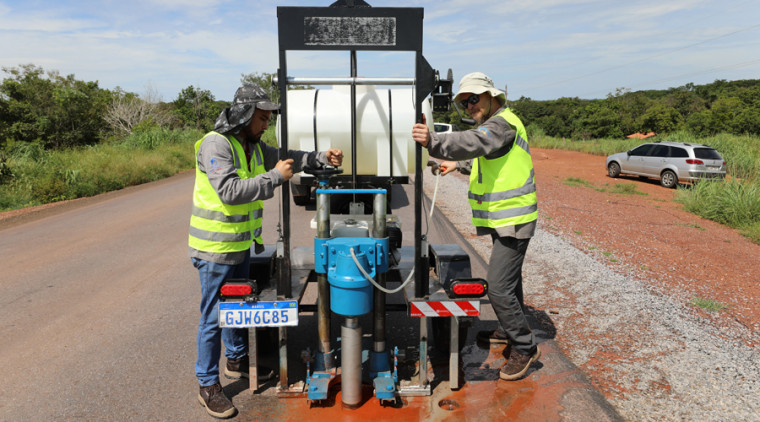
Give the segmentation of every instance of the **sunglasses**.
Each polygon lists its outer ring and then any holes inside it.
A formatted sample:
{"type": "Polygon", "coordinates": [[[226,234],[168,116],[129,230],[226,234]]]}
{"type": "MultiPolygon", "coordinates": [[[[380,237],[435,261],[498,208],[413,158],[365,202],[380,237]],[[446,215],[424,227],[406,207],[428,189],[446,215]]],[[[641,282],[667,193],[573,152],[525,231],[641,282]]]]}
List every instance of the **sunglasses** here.
{"type": "Polygon", "coordinates": [[[480,98],[479,94],[473,94],[467,98],[461,101],[460,102],[460,106],[461,105],[463,109],[467,109],[469,105],[473,105],[477,104],[480,100],[480,98]]]}

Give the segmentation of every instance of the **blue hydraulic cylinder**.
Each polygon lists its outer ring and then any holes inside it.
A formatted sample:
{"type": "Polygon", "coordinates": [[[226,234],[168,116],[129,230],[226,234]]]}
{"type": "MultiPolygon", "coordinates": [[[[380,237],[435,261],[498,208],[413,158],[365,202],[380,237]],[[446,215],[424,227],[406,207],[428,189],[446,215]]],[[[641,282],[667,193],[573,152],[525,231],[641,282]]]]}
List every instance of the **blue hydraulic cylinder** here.
{"type": "Polygon", "coordinates": [[[357,266],[357,261],[364,271],[373,279],[380,273],[385,273],[388,269],[388,238],[379,239],[371,238],[356,238],[340,237],[342,238],[325,239],[315,238],[315,272],[323,274],[327,273],[330,286],[331,311],[344,316],[357,316],[365,314],[372,310],[372,285],[357,266]],[[353,248],[354,256],[350,255],[353,248]]]}

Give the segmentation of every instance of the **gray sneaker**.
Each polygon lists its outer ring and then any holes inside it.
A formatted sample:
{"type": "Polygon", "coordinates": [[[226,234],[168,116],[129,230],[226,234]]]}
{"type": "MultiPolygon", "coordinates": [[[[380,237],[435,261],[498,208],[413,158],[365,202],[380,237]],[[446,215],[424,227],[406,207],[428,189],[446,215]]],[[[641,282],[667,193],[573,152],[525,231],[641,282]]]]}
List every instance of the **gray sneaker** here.
{"type": "Polygon", "coordinates": [[[200,404],[205,407],[207,412],[212,416],[216,418],[225,419],[234,416],[237,412],[237,410],[232,403],[226,396],[223,391],[220,382],[213,385],[205,387],[201,386],[198,397],[200,404]]]}

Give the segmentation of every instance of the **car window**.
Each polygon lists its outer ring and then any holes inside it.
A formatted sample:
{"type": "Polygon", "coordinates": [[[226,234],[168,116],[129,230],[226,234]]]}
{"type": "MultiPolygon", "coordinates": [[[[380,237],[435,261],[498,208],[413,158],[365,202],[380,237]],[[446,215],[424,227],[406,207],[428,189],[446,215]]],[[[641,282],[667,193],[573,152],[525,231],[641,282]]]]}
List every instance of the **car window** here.
{"type": "Polygon", "coordinates": [[[687,151],[683,148],[677,147],[673,147],[673,145],[670,149],[670,157],[675,158],[688,158],[689,156],[687,151]]]}
{"type": "Polygon", "coordinates": [[[648,154],[650,150],[654,145],[650,144],[645,144],[635,148],[632,150],[630,155],[635,156],[644,156],[648,154]]]}
{"type": "Polygon", "coordinates": [[[444,132],[448,130],[449,128],[449,126],[448,125],[438,124],[434,124],[434,131],[437,132],[444,132]]]}
{"type": "Polygon", "coordinates": [[[695,157],[701,159],[705,159],[722,160],[722,158],[718,152],[714,149],[710,148],[694,148],[695,157]]]}
{"type": "Polygon", "coordinates": [[[668,155],[668,151],[669,147],[665,145],[656,145],[650,154],[651,156],[656,157],[667,157],[668,155]]]}

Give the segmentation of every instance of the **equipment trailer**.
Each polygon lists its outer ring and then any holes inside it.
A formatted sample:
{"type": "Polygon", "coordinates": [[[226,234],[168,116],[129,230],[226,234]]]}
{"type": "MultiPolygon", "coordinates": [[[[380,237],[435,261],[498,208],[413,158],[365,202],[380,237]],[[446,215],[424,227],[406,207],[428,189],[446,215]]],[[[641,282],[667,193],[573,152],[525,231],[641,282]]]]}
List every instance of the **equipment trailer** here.
{"type": "Polygon", "coordinates": [[[433,330],[440,340],[449,337],[449,384],[452,389],[459,389],[460,323],[480,315],[480,298],[488,292],[485,280],[471,278],[469,256],[456,244],[430,244],[422,228],[422,180],[426,159],[423,148],[411,140],[411,124],[422,121],[422,113],[429,113],[431,92],[437,104],[444,93],[434,91],[444,86],[450,90],[450,79],[442,81],[422,55],[422,8],[374,8],[361,1],[342,0],[329,7],[278,7],[279,65],[276,81],[282,94],[278,129],[281,158],[285,159],[293,133],[288,124],[299,118],[313,119],[313,148],[323,150],[345,139],[344,155],[351,160],[346,173],[332,168],[308,170],[300,181],[316,181],[316,216],[312,223],[316,231],[313,247],[291,248],[290,192],[287,181],[281,192],[281,235],[275,246],[267,246],[263,254],[252,254],[252,273],[256,281],[231,281],[223,288],[220,321],[224,326],[249,327],[250,391],[259,390],[256,327],[277,327],[277,339],[265,339],[279,350],[279,380],[275,391],[279,397],[306,397],[312,404],[327,399],[329,387],[340,379],[343,407],[355,408],[362,404],[363,372],[371,379],[375,397],[382,402],[394,401],[400,396],[422,396],[432,394],[428,372],[428,318],[432,318],[433,330]],[[346,51],[350,53],[350,77],[328,78],[293,78],[288,75],[286,53],[293,50],[346,51]],[[330,85],[348,95],[348,126],[331,125],[332,137],[317,128],[321,109],[318,103],[318,89],[304,95],[314,104],[295,104],[299,97],[287,88],[293,85],[330,85]],[[414,78],[357,77],[357,51],[402,51],[415,53],[414,78]],[[388,312],[402,312],[410,325],[419,324],[416,376],[401,380],[395,363],[399,353],[385,327],[388,312]],[[405,150],[414,156],[414,247],[401,246],[399,218],[391,214],[388,196],[394,185],[409,183],[405,150]],[[308,365],[305,382],[289,383],[288,336],[295,331],[300,336],[316,334],[315,354],[301,353],[308,365]],[[412,86],[413,108],[410,120],[396,116],[392,90],[387,90],[387,102],[379,86],[412,86]],[[366,97],[376,104],[368,113],[384,114],[381,135],[367,142],[359,124],[368,121],[366,97]],[[363,355],[360,316],[372,313],[372,347],[363,355]],[[305,333],[298,324],[299,313],[317,311],[317,333],[305,333]],[[317,306],[300,303],[310,282],[317,284],[317,306]],[[331,338],[332,315],[342,316],[340,340],[331,338]],[[387,303],[387,296],[402,291],[403,303],[387,303]],[[377,159],[376,165],[359,165],[360,156],[377,159]],[[342,214],[330,213],[335,204],[349,204],[342,214]],[[359,151],[380,142],[373,154],[359,151]],[[312,115],[302,116],[292,110],[311,110],[312,115]],[[373,166],[374,174],[360,174],[362,169],[373,166]]]}

